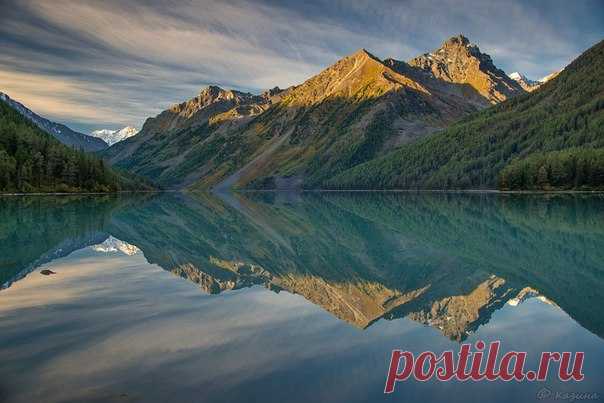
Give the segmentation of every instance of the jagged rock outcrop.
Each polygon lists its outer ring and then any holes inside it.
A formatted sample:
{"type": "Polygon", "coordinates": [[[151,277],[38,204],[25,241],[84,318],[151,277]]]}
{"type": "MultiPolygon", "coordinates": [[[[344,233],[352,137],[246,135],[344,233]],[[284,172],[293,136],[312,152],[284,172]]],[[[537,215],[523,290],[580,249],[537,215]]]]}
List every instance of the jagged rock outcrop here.
{"type": "Polygon", "coordinates": [[[510,78],[501,70],[495,66],[490,56],[481,52],[477,45],[470,42],[468,38],[460,34],[445,41],[440,48],[410,60],[409,65],[420,69],[438,79],[449,82],[469,85],[484,97],[491,103],[497,103],[515,95],[525,92],[518,83],[510,78]]]}
{"type": "Polygon", "coordinates": [[[230,115],[233,119],[256,115],[264,111],[270,102],[270,96],[265,95],[258,96],[233,90],[225,90],[217,86],[210,86],[201,90],[198,96],[182,103],[174,105],[154,118],[147,119],[142,129],[147,133],[154,132],[166,132],[188,128],[208,123],[219,116],[230,111],[236,111],[230,115]]]}
{"type": "Polygon", "coordinates": [[[225,90],[216,86],[210,86],[201,90],[199,95],[185,102],[172,106],[155,117],[147,119],[138,135],[115,144],[102,155],[111,163],[151,178],[162,185],[186,185],[197,177],[194,162],[189,158],[192,147],[217,135],[235,131],[268,108],[274,101],[278,100],[283,91],[278,88],[274,88],[260,95],[255,95],[232,90],[225,90]],[[190,180],[187,175],[192,173],[182,169],[182,164],[193,168],[193,176],[190,180]]]}

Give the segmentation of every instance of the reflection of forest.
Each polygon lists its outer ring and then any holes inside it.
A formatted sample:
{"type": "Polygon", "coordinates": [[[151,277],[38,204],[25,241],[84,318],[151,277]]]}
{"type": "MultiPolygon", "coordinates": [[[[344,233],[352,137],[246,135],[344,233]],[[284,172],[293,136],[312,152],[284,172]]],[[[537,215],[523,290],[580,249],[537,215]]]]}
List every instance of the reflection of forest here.
{"type": "MultiPolygon", "coordinates": [[[[254,193],[220,198],[209,195],[190,197],[182,195],[165,194],[143,200],[78,201],[60,210],[71,218],[56,220],[53,202],[1,213],[10,218],[17,214],[38,225],[1,228],[15,239],[14,245],[25,245],[23,228],[43,228],[58,239],[53,230],[62,221],[71,229],[63,232],[63,239],[77,239],[84,243],[95,233],[109,234],[139,247],[149,261],[199,284],[202,289],[211,293],[258,284],[274,289],[298,293],[341,319],[363,328],[382,317],[389,319],[407,317],[437,327],[449,337],[461,340],[510,299],[518,300],[539,293],[556,303],[586,328],[601,336],[604,331],[599,310],[603,300],[604,248],[604,199],[597,196],[566,196],[412,193],[335,193],[292,195],[273,193],[254,193]]],[[[51,241],[38,248],[48,254],[51,241]]],[[[28,265],[27,258],[19,257],[20,268],[28,265]]],[[[30,260],[40,259],[30,252],[30,260]]],[[[3,262],[3,270],[11,264],[3,262]]]]}

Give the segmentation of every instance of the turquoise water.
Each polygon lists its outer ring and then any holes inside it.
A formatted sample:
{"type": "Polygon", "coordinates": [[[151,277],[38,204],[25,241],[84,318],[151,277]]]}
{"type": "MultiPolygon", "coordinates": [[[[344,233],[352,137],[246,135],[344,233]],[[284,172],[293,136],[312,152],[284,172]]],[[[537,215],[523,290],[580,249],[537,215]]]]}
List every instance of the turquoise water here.
{"type": "Polygon", "coordinates": [[[356,402],[395,401],[538,401],[538,391],[598,393],[603,398],[604,344],[604,197],[596,195],[519,195],[428,193],[249,193],[241,195],[205,195],[192,197],[179,194],[124,196],[3,197],[0,205],[0,402],[132,401],[185,401],[230,402],[339,401],[356,402]],[[528,351],[531,370],[542,351],[585,351],[584,381],[563,383],[551,376],[547,382],[399,382],[393,395],[382,394],[392,349],[442,352],[476,340],[501,341],[503,350],[528,351]]]}

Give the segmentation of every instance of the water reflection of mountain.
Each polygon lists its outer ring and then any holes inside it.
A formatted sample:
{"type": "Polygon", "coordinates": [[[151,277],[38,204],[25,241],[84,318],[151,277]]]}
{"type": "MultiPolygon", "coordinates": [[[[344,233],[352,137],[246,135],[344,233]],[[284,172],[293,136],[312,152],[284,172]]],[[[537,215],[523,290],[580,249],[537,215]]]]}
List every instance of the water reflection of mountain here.
{"type": "MultiPolygon", "coordinates": [[[[604,218],[603,199],[596,196],[521,196],[482,194],[344,194],[340,193],[289,195],[273,193],[258,193],[218,198],[210,195],[191,197],[175,194],[166,194],[132,202],[112,202],[90,210],[90,224],[80,225],[80,230],[64,239],[82,239],[93,233],[109,234],[141,249],[148,261],[198,284],[206,292],[215,293],[261,283],[274,291],[284,290],[299,294],[345,321],[363,329],[381,318],[390,319],[405,317],[436,327],[453,339],[462,340],[509,300],[512,305],[529,296],[540,295],[558,305],[583,326],[602,337],[604,332],[600,311],[604,298],[604,218]]],[[[73,217],[68,226],[82,224],[73,217]]]]}
{"type": "Polygon", "coordinates": [[[383,317],[387,319],[406,317],[440,328],[449,337],[460,340],[490,318],[491,314],[509,300],[530,293],[540,293],[557,304],[585,327],[600,335],[604,334],[599,308],[603,302],[604,218],[601,197],[564,197],[428,194],[309,194],[301,196],[263,193],[231,196],[225,201],[209,196],[194,200],[183,196],[158,197],[139,208],[124,209],[115,214],[109,230],[114,236],[140,247],[149,261],[199,284],[202,289],[211,293],[258,284],[299,294],[340,318],[362,328],[383,317]]]}
{"type": "Polygon", "coordinates": [[[91,196],[71,195],[69,196],[34,196],[0,197],[0,289],[8,287],[14,282],[22,278],[38,267],[55,259],[63,257],[84,247],[104,242],[109,236],[106,230],[113,211],[143,197],[91,196]]]}

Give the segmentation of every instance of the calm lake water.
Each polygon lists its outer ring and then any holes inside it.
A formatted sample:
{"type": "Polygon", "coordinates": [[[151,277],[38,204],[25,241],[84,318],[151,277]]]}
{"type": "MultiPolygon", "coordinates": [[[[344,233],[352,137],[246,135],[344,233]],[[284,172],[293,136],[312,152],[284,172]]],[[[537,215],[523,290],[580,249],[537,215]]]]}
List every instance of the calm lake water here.
{"type": "Polygon", "coordinates": [[[122,196],[2,197],[0,206],[0,402],[375,402],[379,401],[418,402],[446,401],[517,402],[556,401],[556,392],[596,393],[600,401],[604,395],[604,196],[592,195],[544,195],[361,193],[302,194],[256,193],[243,195],[197,196],[170,194],[122,196]],[[416,352],[458,350],[461,343],[501,340],[503,350],[528,351],[528,367],[534,367],[542,351],[585,351],[584,381],[562,383],[553,375],[545,382],[400,381],[392,395],[382,394],[392,349],[416,352]],[[546,386],[552,394],[542,400],[537,393],[546,386]]]}

